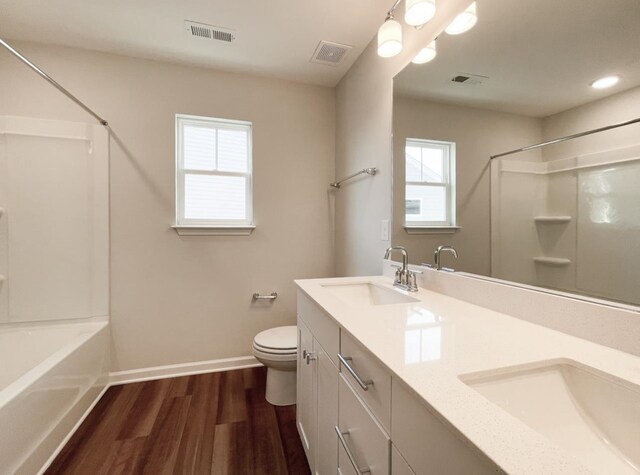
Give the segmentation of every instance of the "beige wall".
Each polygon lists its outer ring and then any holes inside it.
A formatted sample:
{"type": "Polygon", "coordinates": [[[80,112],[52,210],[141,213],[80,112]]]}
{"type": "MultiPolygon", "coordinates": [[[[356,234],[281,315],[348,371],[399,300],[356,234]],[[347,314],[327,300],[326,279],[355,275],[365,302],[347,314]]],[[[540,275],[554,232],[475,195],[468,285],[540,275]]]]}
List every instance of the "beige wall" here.
{"type": "MultiPolygon", "coordinates": [[[[250,354],[252,337],[261,329],[295,322],[294,278],[330,276],[334,273],[332,202],[326,188],[334,176],[334,89],[284,81],[226,73],[100,53],[17,43],[20,50],[108,120],[111,126],[111,273],[112,371],[246,355],[250,354]],[[248,120],[254,123],[254,212],[257,228],[249,237],[180,237],[170,227],[174,218],[174,115],[178,113],[248,120]],[[253,291],[269,292],[276,290],[280,296],[272,305],[251,305],[253,291]]],[[[3,50],[0,54],[0,114],[84,121],[92,121],[88,115],[3,50]]]]}
{"type": "Polygon", "coordinates": [[[387,60],[376,55],[377,44],[375,37],[338,85],[336,91],[336,173],[339,178],[366,167],[377,167],[380,173],[372,178],[366,177],[359,181],[353,181],[336,192],[336,227],[335,231],[336,271],[338,275],[364,275],[380,273],[383,254],[390,241],[381,240],[381,220],[391,220],[392,163],[391,159],[392,139],[392,113],[393,91],[392,78],[408,64],[417,51],[430,42],[456,15],[470,4],[470,0],[452,0],[439,3],[437,15],[422,29],[418,30],[404,26],[404,48],[402,54],[387,60]]]}
{"type": "Polygon", "coordinates": [[[447,265],[459,270],[485,275],[491,275],[491,222],[490,155],[540,141],[541,135],[541,123],[539,119],[505,113],[437,103],[404,97],[394,97],[393,114],[394,171],[393,192],[393,227],[392,244],[406,247],[412,263],[432,263],[434,250],[441,244],[452,245],[457,249],[459,257],[454,262],[450,256],[445,257],[447,265]],[[419,138],[452,142],[456,142],[456,182],[457,224],[462,227],[455,234],[432,234],[408,235],[404,228],[404,147],[406,138],[419,138]]]}

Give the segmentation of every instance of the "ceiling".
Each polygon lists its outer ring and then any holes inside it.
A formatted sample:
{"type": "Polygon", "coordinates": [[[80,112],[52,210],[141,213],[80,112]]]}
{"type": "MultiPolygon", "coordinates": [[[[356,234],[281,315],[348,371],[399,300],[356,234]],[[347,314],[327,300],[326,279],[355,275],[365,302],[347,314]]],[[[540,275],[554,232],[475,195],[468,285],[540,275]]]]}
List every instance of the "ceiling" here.
{"type": "Polygon", "coordinates": [[[401,95],[537,117],[545,117],[640,85],[640,0],[477,0],[478,23],[471,31],[459,36],[440,35],[438,42],[438,56],[432,62],[421,65],[409,65],[394,79],[394,92],[401,95]],[[618,85],[606,90],[596,90],[589,86],[594,79],[610,74],[619,74],[622,78],[618,85]],[[459,73],[469,73],[489,77],[481,84],[473,86],[453,83],[450,79],[459,73]]]}
{"type": "Polygon", "coordinates": [[[390,5],[391,0],[265,0],[109,0],[0,0],[0,34],[6,39],[38,42],[175,62],[192,65],[277,77],[314,84],[335,86],[374,36],[390,5]],[[230,45],[188,36],[184,30],[184,19],[233,29],[237,39],[230,45]],[[354,46],[338,67],[309,62],[320,40],[324,40],[354,46]]]}

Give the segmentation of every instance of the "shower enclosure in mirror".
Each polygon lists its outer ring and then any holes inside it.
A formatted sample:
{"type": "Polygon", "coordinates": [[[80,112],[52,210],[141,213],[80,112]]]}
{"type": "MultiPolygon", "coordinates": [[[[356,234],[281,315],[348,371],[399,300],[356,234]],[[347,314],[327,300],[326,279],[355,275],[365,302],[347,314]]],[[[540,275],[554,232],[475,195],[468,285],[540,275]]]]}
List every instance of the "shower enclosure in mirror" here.
{"type": "Polygon", "coordinates": [[[472,274],[636,305],[640,302],[640,122],[509,154],[504,153],[640,118],[640,3],[636,0],[553,1],[477,0],[478,24],[466,34],[452,37],[443,32],[437,39],[437,57],[425,65],[410,64],[394,80],[393,134],[393,244],[407,247],[413,264],[433,263],[433,254],[438,245],[452,245],[458,250],[458,259],[447,253],[444,265],[472,274]]]}

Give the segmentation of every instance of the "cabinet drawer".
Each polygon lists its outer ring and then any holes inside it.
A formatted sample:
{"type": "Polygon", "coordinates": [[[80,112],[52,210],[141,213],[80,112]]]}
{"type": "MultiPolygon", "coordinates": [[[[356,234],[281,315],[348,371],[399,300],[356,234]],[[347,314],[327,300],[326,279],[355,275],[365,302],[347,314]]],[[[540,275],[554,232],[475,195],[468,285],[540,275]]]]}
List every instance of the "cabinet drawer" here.
{"type": "Polygon", "coordinates": [[[338,475],[359,475],[351,463],[343,445],[339,444],[338,451],[338,475]]]}
{"type": "Polygon", "coordinates": [[[339,453],[339,467],[343,473],[353,473],[348,471],[349,464],[358,474],[358,468],[361,472],[368,468],[371,475],[388,475],[390,463],[390,441],[388,436],[373,416],[360,400],[343,376],[339,377],[339,423],[336,429],[342,434],[342,440],[338,440],[342,450],[339,453]]]}
{"type": "Polygon", "coordinates": [[[298,289],[297,300],[298,317],[303,321],[318,342],[326,352],[337,367],[339,363],[337,358],[337,354],[339,350],[339,328],[333,319],[329,316],[316,304],[302,292],[298,289]]]}
{"type": "Polygon", "coordinates": [[[346,364],[341,364],[341,372],[385,429],[390,433],[391,403],[391,375],[375,358],[350,335],[342,330],[341,339],[341,356],[347,359],[346,364]],[[356,376],[349,371],[346,365],[350,366],[351,370],[360,378],[361,382],[365,382],[366,390],[358,383],[356,376]]]}
{"type": "Polygon", "coordinates": [[[447,424],[413,393],[401,383],[394,379],[392,389],[393,393],[392,406],[392,435],[393,443],[416,474],[479,475],[488,475],[503,472],[451,426],[447,424]]]}

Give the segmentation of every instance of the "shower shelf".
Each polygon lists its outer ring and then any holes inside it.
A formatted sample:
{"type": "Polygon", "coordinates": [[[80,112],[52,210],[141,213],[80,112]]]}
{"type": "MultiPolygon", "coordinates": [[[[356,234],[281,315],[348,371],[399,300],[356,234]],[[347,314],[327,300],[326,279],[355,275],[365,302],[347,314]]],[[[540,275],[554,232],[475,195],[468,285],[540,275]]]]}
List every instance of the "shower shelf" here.
{"type": "Polygon", "coordinates": [[[534,257],[533,259],[535,263],[547,266],[554,267],[563,267],[568,266],[571,262],[571,260],[566,258],[542,257],[534,257]]]}
{"type": "Polygon", "coordinates": [[[536,223],[551,224],[555,224],[566,223],[570,222],[572,218],[571,216],[537,216],[533,218],[536,223]]]}

